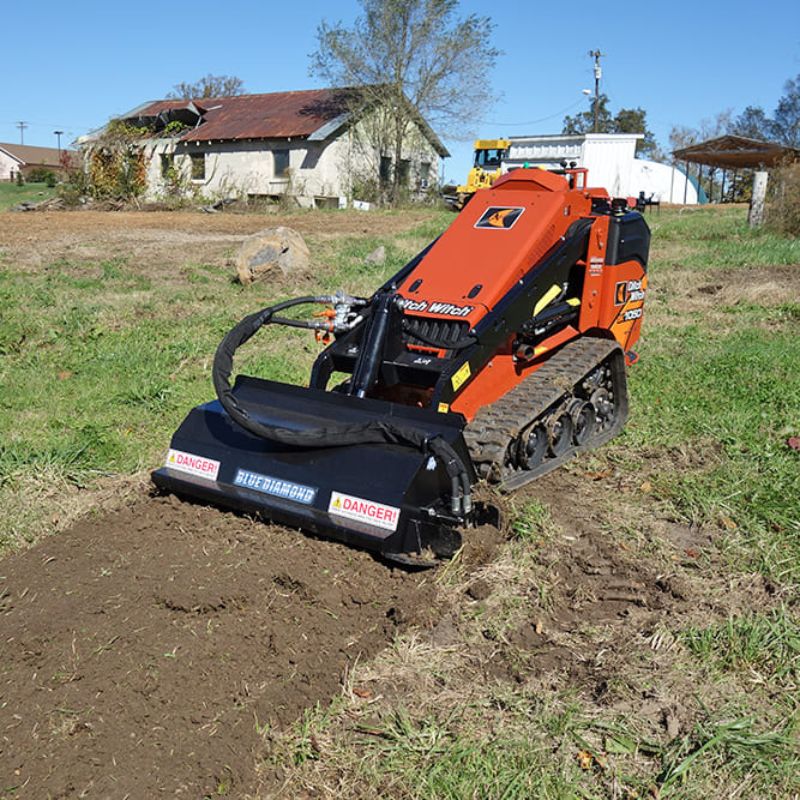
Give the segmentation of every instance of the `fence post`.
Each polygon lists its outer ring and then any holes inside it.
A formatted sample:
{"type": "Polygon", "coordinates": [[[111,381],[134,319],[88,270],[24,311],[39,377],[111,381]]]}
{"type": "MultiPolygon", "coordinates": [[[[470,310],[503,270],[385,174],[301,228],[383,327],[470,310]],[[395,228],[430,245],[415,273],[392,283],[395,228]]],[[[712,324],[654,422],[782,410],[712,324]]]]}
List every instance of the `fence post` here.
{"type": "Polygon", "coordinates": [[[754,227],[760,226],[763,223],[768,175],[767,171],[759,170],[754,173],[752,195],[748,218],[749,226],[754,227]]]}

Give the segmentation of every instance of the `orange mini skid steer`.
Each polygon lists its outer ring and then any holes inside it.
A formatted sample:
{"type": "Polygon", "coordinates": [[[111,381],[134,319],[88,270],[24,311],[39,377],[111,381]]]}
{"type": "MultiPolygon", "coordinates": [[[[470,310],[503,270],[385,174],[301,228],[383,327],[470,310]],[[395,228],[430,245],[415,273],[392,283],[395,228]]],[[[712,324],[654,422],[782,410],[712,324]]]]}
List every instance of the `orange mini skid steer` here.
{"type": "Polygon", "coordinates": [[[510,492],[561,464],[576,452],[603,444],[620,431],[628,414],[625,365],[633,363],[642,321],[650,233],[642,216],[603,190],[586,187],[586,170],[559,173],[519,168],[478,193],[441,236],[422,251],[368,299],[339,294],[295,298],[251,314],[230,331],[217,350],[212,374],[218,399],[192,410],[173,436],[165,465],[152,474],[155,484],[166,490],[232,507],[370,549],[407,564],[426,564],[451,555],[461,543],[461,531],[477,518],[471,490],[482,479],[510,492]],[[308,328],[334,340],[316,358],[307,388],[242,375],[230,386],[234,352],[267,323],[308,328]],[[308,302],[327,305],[322,317],[303,320],[281,313],[308,302]],[[333,373],[346,374],[346,379],[329,389],[333,373]]]}

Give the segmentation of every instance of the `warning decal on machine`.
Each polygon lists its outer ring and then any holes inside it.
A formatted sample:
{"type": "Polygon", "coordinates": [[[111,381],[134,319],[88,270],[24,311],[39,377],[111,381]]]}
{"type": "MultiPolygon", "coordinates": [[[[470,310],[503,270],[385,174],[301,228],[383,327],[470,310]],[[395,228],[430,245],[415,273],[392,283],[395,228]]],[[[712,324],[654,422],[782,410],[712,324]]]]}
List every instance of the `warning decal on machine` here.
{"type": "Polygon", "coordinates": [[[220,465],[219,461],[207,458],[186,452],[173,449],[169,449],[165,463],[166,467],[213,481],[217,479],[220,465]]]}
{"type": "Polygon", "coordinates": [[[454,391],[457,391],[466,381],[470,377],[471,373],[469,362],[465,362],[451,377],[451,384],[454,391]]]}
{"type": "Polygon", "coordinates": [[[524,207],[502,207],[492,206],[486,210],[475,224],[475,228],[494,230],[506,230],[511,229],[524,211],[524,207]]]}
{"type": "Polygon", "coordinates": [[[312,504],[317,494],[316,488],[242,469],[238,469],[233,482],[235,485],[261,492],[270,495],[308,505],[312,504]]]}
{"type": "Polygon", "coordinates": [[[332,515],[340,516],[392,531],[396,531],[401,509],[373,501],[333,491],[331,495],[328,512],[332,515]]]}

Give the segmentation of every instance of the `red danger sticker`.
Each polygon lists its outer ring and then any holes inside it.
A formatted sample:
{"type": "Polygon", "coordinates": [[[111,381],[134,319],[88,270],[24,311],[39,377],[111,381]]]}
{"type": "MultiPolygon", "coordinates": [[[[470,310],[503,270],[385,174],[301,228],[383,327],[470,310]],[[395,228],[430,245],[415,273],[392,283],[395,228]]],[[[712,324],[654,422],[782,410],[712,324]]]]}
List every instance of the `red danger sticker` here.
{"type": "Polygon", "coordinates": [[[216,480],[220,466],[220,462],[218,461],[182,451],[169,449],[165,463],[165,466],[169,468],[210,480],[216,480]]]}
{"type": "Polygon", "coordinates": [[[396,531],[401,509],[373,501],[333,491],[331,497],[328,510],[330,514],[347,518],[392,531],[396,531]]]}

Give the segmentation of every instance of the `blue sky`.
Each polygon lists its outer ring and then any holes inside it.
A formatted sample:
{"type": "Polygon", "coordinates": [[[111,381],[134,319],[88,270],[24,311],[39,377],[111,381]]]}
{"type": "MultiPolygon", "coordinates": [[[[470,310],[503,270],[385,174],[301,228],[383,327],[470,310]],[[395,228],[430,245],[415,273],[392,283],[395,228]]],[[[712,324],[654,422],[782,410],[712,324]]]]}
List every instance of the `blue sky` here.
{"type": "MultiPolygon", "coordinates": [[[[598,2],[538,3],[512,0],[496,3],[462,0],[463,13],[491,14],[496,25],[493,43],[504,51],[490,79],[499,94],[493,107],[476,109],[476,125],[465,132],[466,142],[446,142],[454,156],[446,162],[447,178],[462,178],[469,166],[472,137],[559,132],[566,107],[572,114],[588,105],[580,90],[593,86],[588,50],[598,47],[605,53],[603,90],[610,96],[612,108],[641,105],[647,110],[651,128],[663,145],[673,124],[693,125],[723,109],[758,104],[772,111],[787,78],[800,74],[800,4],[795,0],[654,3],[650,4],[598,2]]],[[[55,147],[54,129],[63,129],[68,141],[143,101],[164,96],[179,80],[191,81],[207,73],[239,75],[251,92],[312,88],[320,84],[308,75],[308,54],[314,49],[316,24],[322,19],[351,21],[359,11],[355,0],[286,2],[231,0],[169,4],[153,0],[119,3],[78,0],[69,3],[42,1],[4,4],[0,67],[5,78],[0,94],[0,141],[19,142],[18,119],[29,122],[24,142],[55,147]]]]}

